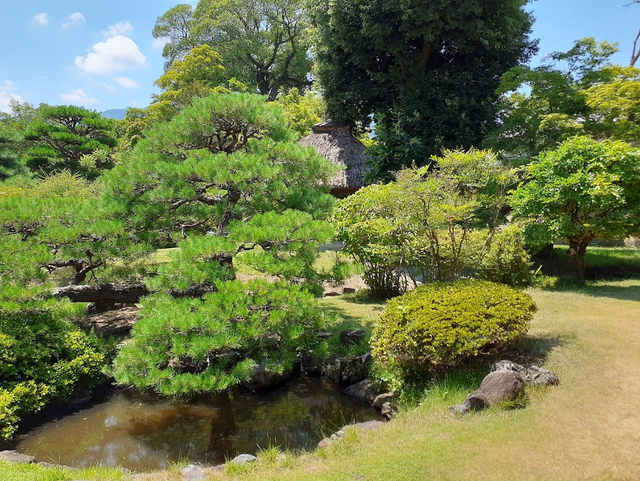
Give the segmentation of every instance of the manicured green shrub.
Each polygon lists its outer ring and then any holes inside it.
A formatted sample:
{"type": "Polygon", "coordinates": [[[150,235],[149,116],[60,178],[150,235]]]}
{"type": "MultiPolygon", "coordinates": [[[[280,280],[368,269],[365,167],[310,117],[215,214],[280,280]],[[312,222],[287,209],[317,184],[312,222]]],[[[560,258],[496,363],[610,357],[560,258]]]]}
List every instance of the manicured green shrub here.
{"type": "Polygon", "coordinates": [[[523,232],[519,226],[511,226],[495,234],[488,251],[477,268],[476,273],[479,278],[489,281],[501,283],[513,286],[526,286],[531,284],[533,277],[531,254],[527,251],[523,232]]]}
{"type": "Polygon", "coordinates": [[[36,412],[50,401],[67,398],[76,390],[90,387],[98,381],[104,361],[104,355],[100,352],[98,340],[84,334],[70,322],[54,311],[49,309],[23,308],[8,308],[0,310],[0,439],[10,439],[17,429],[21,416],[36,412]]]}
{"type": "Polygon", "coordinates": [[[530,296],[507,286],[486,281],[466,280],[449,283],[439,283],[422,286],[389,302],[372,336],[372,354],[377,362],[398,368],[402,373],[417,372],[453,366],[478,355],[497,351],[524,335],[527,331],[536,307],[530,296]]]}

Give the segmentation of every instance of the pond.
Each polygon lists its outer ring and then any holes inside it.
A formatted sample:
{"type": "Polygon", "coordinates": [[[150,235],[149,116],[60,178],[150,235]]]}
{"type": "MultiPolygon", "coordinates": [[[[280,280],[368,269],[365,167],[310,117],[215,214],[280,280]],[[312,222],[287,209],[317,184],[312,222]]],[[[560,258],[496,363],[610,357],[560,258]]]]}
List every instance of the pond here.
{"type": "Polygon", "coordinates": [[[348,423],[380,419],[379,413],[374,409],[344,395],[339,387],[320,379],[299,378],[277,390],[258,394],[237,391],[207,399],[200,399],[190,403],[177,403],[133,392],[115,391],[104,401],[35,428],[18,437],[17,451],[34,456],[40,461],[76,467],[101,466],[120,466],[138,472],[165,469],[170,462],[185,461],[207,464],[219,464],[241,453],[255,454],[259,449],[274,446],[289,449],[313,449],[321,439],[348,423]]]}

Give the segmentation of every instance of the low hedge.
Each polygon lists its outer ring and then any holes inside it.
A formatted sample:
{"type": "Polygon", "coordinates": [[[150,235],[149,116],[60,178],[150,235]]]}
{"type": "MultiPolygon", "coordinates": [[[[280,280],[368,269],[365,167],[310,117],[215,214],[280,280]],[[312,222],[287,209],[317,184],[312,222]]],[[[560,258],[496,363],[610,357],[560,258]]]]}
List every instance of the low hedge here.
{"type": "Polygon", "coordinates": [[[9,440],[18,428],[21,417],[38,412],[50,401],[65,399],[78,389],[88,389],[101,379],[105,357],[96,338],[85,334],[70,322],[52,310],[42,309],[16,309],[8,310],[0,309],[0,440],[9,440]]]}
{"type": "Polygon", "coordinates": [[[455,365],[480,354],[495,352],[523,336],[527,331],[533,315],[537,309],[533,300],[529,295],[502,284],[476,280],[467,280],[454,282],[424,285],[389,302],[372,336],[372,353],[378,363],[396,366],[404,370],[419,371],[455,365]]]}

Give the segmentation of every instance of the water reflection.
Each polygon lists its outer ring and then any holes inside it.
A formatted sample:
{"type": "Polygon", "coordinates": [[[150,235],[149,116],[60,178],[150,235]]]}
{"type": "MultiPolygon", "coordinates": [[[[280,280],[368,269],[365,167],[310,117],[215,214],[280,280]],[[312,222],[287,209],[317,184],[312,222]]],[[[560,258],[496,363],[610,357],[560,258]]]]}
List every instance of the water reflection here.
{"type": "Polygon", "coordinates": [[[292,449],[312,449],[323,436],[350,422],[360,422],[378,418],[377,411],[345,396],[334,386],[319,380],[299,379],[279,390],[259,395],[237,392],[196,401],[189,404],[175,403],[135,393],[117,392],[107,401],[37,428],[20,437],[17,449],[21,452],[33,455],[39,460],[77,467],[98,465],[111,466],[119,465],[135,471],[144,471],[165,468],[168,462],[186,459],[195,462],[215,464],[242,452],[254,453],[261,447],[276,445],[292,449]]]}

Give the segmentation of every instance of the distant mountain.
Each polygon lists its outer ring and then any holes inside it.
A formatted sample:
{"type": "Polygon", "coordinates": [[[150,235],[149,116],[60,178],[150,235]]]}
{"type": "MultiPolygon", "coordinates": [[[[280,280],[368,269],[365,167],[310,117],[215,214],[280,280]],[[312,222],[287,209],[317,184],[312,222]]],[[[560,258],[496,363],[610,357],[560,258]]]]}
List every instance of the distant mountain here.
{"type": "Polygon", "coordinates": [[[127,109],[112,109],[102,112],[102,116],[108,118],[120,120],[124,119],[127,111],[127,109]]]}

